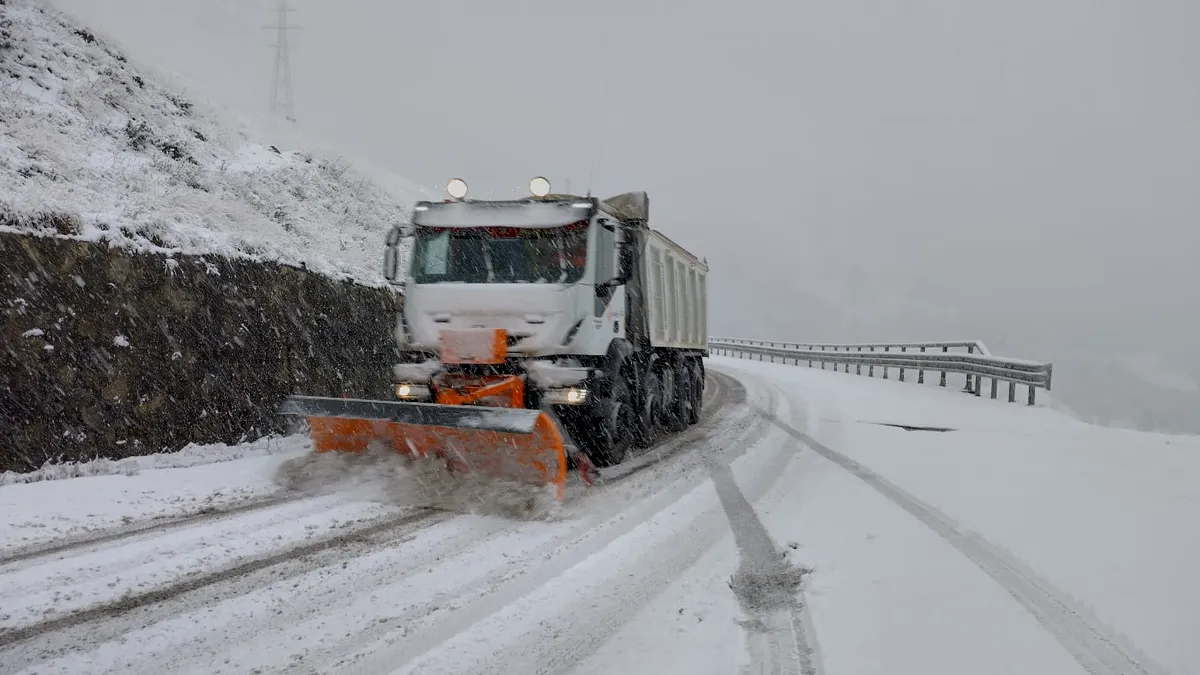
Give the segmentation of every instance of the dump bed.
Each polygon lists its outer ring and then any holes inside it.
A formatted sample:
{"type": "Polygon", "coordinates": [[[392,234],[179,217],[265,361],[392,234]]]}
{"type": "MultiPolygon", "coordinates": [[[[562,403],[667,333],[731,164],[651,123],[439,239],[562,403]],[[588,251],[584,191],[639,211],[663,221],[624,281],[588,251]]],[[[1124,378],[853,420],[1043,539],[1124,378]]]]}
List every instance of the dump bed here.
{"type": "Polygon", "coordinates": [[[648,230],[642,257],[644,278],[646,282],[645,294],[650,342],[652,346],[707,351],[707,304],[706,285],[707,265],[657,230],[648,230]]]}

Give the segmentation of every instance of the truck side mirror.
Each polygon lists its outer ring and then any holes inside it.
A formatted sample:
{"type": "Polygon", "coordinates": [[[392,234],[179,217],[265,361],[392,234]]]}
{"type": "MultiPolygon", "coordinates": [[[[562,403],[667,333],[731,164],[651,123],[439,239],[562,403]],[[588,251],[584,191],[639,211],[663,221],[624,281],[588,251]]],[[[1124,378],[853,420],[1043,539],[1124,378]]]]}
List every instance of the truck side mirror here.
{"type": "Polygon", "coordinates": [[[413,236],[411,226],[404,224],[394,225],[386,237],[386,246],[384,258],[384,275],[388,282],[398,285],[403,285],[404,281],[401,277],[399,266],[399,252],[401,240],[413,236]]]}
{"type": "Polygon", "coordinates": [[[600,225],[607,230],[614,233],[616,240],[616,254],[614,276],[606,281],[597,284],[597,290],[604,288],[610,289],[627,283],[633,275],[634,263],[633,251],[635,250],[633,243],[633,229],[623,224],[615,224],[604,218],[600,225]]]}
{"type": "Polygon", "coordinates": [[[617,249],[617,276],[615,280],[618,285],[626,284],[633,276],[634,267],[636,263],[634,253],[636,249],[634,242],[635,233],[632,227],[624,226],[619,228],[620,238],[617,249]]]}

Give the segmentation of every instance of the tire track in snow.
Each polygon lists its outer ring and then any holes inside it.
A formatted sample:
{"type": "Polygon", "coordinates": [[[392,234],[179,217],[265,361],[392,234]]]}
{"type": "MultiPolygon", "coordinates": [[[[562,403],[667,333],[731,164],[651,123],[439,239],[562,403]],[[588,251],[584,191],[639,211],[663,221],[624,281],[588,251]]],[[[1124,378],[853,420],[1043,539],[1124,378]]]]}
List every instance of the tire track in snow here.
{"type": "Polygon", "coordinates": [[[1088,620],[1084,612],[1072,606],[1064,594],[1029,568],[1013,559],[978,535],[965,530],[952,519],[856,461],[824,445],[779,419],[776,415],[760,408],[758,414],[824,458],[849,472],[927,526],[989,576],[1033,616],[1086,671],[1093,675],[1166,675],[1165,671],[1145,657],[1135,658],[1136,649],[1127,639],[1088,620]]]}
{"type": "Polygon", "coordinates": [[[12,551],[0,558],[0,568],[21,562],[33,561],[37,559],[114,543],[118,543],[141,536],[153,536],[179,528],[216,521],[288,503],[309,497],[309,495],[272,493],[235,506],[207,509],[188,514],[157,519],[65,538],[12,551]]]}
{"type": "Polygon", "coordinates": [[[344,499],[340,494],[326,497],[303,500],[208,525],[175,530],[150,538],[140,538],[110,549],[105,547],[87,554],[40,560],[39,564],[7,569],[0,578],[0,631],[11,630],[84,611],[135,594],[141,594],[271,554],[289,547],[312,542],[321,537],[333,536],[390,516],[405,512],[392,505],[344,499]]]}
{"type": "Polygon", "coordinates": [[[801,613],[803,603],[801,570],[792,566],[774,543],[750,502],[738,486],[730,466],[714,458],[706,456],[709,473],[727,519],[739,553],[740,566],[733,580],[733,589],[744,611],[751,616],[758,627],[744,625],[751,650],[752,663],[748,672],[755,671],[781,674],[819,675],[820,668],[806,633],[804,618],[801,613]]]}
{"type": "Polygon", "coordinates": [[[81,611],[14,629],[0,631],[0,649],[49,633],[66,629],[82,624],[118,616],[151,605],[160,603],[232,579],[250,574],[303,556],[315,554],[410,526],[422,527],[439,519],[449,519],[453,514],[422,509],[415,512],[372,520],[370,525],[298,546],[291,547],[271,555],[254,558],[214,572],[197,576],[143,593],[131,595],[81,611]]]}
{"type": "Polygon", "coordinates": [[[287,663],[290,646],[307,651],[329,641],[345,641],[357,636],[359,628],[347,617],[362,620],[364,599],[370,599],[369,608],[381,608],[378,617],[369,616],[364,630],[400,621],[399,611],[411,603],[404,595],[388,598],[387,589],[416,570],[436,569],[457,555],[465,555],[491,545],[504,530],[494,521],[480,520],[464,526],[451,512],[435,512],[436,522],[424,522],[361,537],[340,547],[289,559],[107,620],[73,626],[20,645],[0,659],[38,668],[27,672],[77,672],[83,662],[91,673],[156,674],[167,672],[192,672],[221,654],[231,672],[250,672],[254,666],[236,662],[240,653],[260,651],[264,644],[286,652],[263,667],[272,673],[287,663]],[[293,629],[307,623],[315,629],[301,631],[307,640],[298,645],[293,629]],[[121,647],[113,661],[114,645],[134,645],[138,647],[121,647]]]}

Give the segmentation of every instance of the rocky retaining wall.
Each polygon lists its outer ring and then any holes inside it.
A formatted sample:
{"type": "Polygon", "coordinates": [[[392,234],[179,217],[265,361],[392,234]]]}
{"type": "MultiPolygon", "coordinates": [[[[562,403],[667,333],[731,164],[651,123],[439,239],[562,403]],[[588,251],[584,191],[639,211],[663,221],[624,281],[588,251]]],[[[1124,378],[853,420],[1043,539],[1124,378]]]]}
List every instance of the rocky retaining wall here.
{"type": "Polygon", "coordinates": [[[286,430],[289,421],[273,413],[280,400],[292,393],[360,397],[388,396],[395,353],[390,333],[401,298],[391,291],[336,281],[291,267],[214,257],[164,256],[63,239],[0,234],[0,470],[32,470],[47,462],[122,457],[183,448],[187,443],[236,442],[286,430]]]}

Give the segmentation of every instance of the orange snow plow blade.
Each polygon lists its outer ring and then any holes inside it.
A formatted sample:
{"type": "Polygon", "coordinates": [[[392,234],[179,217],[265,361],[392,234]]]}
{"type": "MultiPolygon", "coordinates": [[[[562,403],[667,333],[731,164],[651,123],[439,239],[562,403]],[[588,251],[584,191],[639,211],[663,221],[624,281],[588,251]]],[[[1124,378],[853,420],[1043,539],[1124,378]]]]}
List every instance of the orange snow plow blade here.
{"type": "Polygon", "coordinates": [[[481,472],[487,475],[525,483],[554,485],[557,500],[564,497],[567,466],[565,441],[557,425],[545,412],[520,408],[436,403],[398,402],[302,396],[293,396],[284,401],[278,413],[307,417],[316,451],[362,452],[373,442],[380,442],[403,454],[415,457],[435,456],[443,458],[453,471],[481,472]]]}

